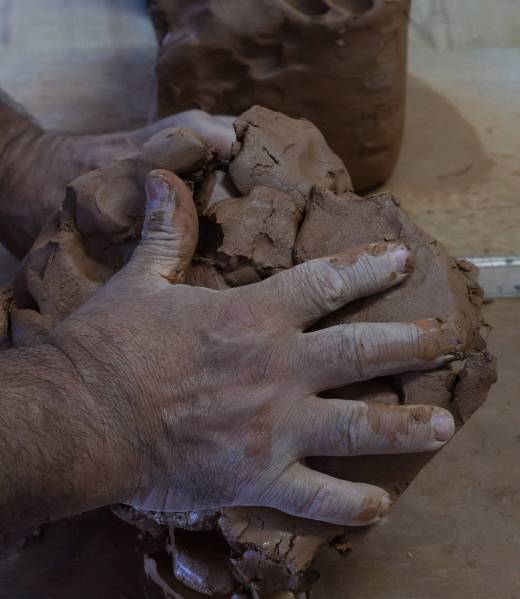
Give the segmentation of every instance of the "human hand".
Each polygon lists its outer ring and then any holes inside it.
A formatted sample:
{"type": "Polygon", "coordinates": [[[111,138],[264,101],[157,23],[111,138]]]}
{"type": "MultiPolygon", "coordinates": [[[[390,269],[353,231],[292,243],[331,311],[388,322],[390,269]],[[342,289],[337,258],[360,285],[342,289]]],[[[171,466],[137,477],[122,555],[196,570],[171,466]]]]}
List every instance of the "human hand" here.
{"type": "Polygon", "coordinates": [[[127,266],[113,277],[96,295],[54,330],[49,341],[65,353],[98,410],[95,426],[103,430],[105,441],[102,453],[96,446],[88,448],[93,460],[113,462],[112,499],[143,509],[180,511],[236,505],[269,506],[297,516],[350,525],[372,524],[388,511],[390,500],[385,491],[371,485],[342,481],[309,469],[301,460],[310,455],[350,455],[426,451],[439,449],[455,432],[451,414],[433,406],[387,406],[318,397],[319,391],[398,372],[434,368],[446,363],[457,343],[450,330],[426,319],[418,322],[343,325],[305,333],[314,322],[349,302],[400,283],[409,271],[409,252],[402,244],[373,244],[340,255],[310,261],[254,285],[221,291],[181,285],[197,243],[197,217],[189,190],[181,180],[168,171],[153,171],[147,179],[147,209],[141,242],[127,266]]]}
{"type": "MultiPolygon", "coordinates": [[[[9,139],[3,140],[4,132],[0,133],[0,240],[15,255],[20,258],[24,256],[47,220],[62,204],[68,184],[82,174],[106,165],[118,159],[129,158],[136,154],[150,137],[165,129],[174,127],[192,129],[197,133],[224,158],[228,155],[235,137],[231,117],[210,115],[200,110],[190,110],[176,114],[134,131],[108,134],[88,135],[77,135],[49,132],[44,132],[27,118],[12,109],[11,125],[5,134],[9,139]]],[[[0,109],[2,106],[2,98],[0,94],[0,109]]]]}

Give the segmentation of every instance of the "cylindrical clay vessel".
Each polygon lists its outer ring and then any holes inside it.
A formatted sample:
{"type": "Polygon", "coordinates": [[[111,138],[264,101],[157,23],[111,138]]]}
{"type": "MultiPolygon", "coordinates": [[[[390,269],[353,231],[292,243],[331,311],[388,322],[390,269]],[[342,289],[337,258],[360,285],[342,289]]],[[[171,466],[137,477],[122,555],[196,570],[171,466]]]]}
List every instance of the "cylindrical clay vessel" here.
{"type": "Polygon", "coordinates": [[[357,192],[367,190],[385,181],[391,173],[399,154],[404,118],[409,0],[200,0],[149,0],[152,14],[161,45],[157,73],[157,102],[153,112],[159,118],[188,108],[199,108],[215,114],[239,114],[256,104],[282,111],[290,116],[307,118],[322,131],[329,145],[347,165],[357,192]]]}

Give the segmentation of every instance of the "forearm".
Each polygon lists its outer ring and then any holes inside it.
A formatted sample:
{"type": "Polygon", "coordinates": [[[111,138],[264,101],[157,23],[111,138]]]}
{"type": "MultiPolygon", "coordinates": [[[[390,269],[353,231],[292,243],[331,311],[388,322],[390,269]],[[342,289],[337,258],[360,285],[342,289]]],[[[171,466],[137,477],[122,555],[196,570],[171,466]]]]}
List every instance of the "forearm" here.
{"type": "Polygon", "coordinates": [[[110,449],[113,444],[113,431],[106,424],[114,419],[104,406],[98,404],[79,379],[73,365],[59,349],[51,345],[43,344],[30,348],[0,352],[0,535],[5,532],[40,523],[122,500],[122,489],[115,477],[122,478],[125,465],[115,464],[110,449]]]}
{"type": "Polygon", "coordinates": [[[12,200],[9,196],[9,191],[17,182],[17,178],[23,175],[31,166],[31,154],[28,150],[39,138],[43,133],[41,129],[22,108],[18,105],[0,88],[0,206],[2,214],[2,220],[12,212],[12,200]],[[15,163],[19,165],[19,169],[12,168],[15,163]]]}
{"type": "MultiPolygon", "coordinates": [[[[38,178],[36,171],[47,172],[52,161],[53,145],[38,124],[0,88],[0,242],[4,243],[14,254],[21,257],[30,245],[48,216],[48,212],[34,202],[30,183],[38,178]]],[[[42,198],[41,204],[45,205],[45,191],[39,183],[36,195],[42,198]]]]}
{"type": "MultiPolygon", "coordinates": [[[[5,156],[9,151],[9,147],[15,145],[17,141],[24,138],[33,139],[42,133],[42,129],[21,106],[14,101],[1,87],[0,89],[0,156],[5,156]]],[[[4,166],[0,163],[0,170],[4,166]]]]}

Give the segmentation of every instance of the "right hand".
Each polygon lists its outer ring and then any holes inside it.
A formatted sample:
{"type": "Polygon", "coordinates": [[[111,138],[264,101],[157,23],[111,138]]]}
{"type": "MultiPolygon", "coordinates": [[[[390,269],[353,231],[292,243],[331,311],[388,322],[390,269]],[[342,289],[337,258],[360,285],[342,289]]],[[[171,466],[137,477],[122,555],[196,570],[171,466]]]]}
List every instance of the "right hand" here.
{"type": "Polygon", "coordinates": [[[451,414],[433,406],[389,406],[318,397],[319,391],[404,371],[436,368],[450,359],[448,354],[456,343],[435,321],[343,325],[305,333],[314,322],[357,298],[382,291],[401,282],[407,276],[409,253],[404,245],[378,244],[330,257],[313,260],[254,285],[220,291],[181,285],[197,243],[197,218],[191,195],[184,183],[169,171],[152,171],[147,180],[147,209],[142,239],[129,264],[109,281],[92,299],[62,323],[52,334],[51,341],[66,353],[97,406],[91,425],[102,431],[105,441],[90,448],[93,459],[113,462],[113,500],[152,510],[184,511],[225,506],[268,506],[301,517],[348,525],[365,525],[377,521],[390,507],[389,495],[379,487],[336,479],[308,468],[302,461],[308,455],[352,456],[361,454],[398,453],[436,450],[446,443],[455,430],[451,414]]]}

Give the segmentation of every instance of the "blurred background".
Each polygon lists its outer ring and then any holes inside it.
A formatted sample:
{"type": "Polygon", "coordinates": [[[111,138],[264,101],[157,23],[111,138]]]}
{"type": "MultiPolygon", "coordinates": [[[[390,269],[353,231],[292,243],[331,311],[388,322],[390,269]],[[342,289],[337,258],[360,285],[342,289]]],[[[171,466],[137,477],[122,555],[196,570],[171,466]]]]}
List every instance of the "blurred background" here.
{"type": "MultiPolygon", "coordinates": [[[[404,142],[395,172],[383,187],[395,193],[415,220],[457,256],[520,255],[520,0],[413,0],[409,36],[409,71],[404,142]]],[[[520,300],[496,300],[486,305],[485,314],[494,327],[490,348],[499,358],[499,380],[487,403],[448,447],[430,463],[398,503],[389,521],[375,528],[347,560],[322,552],[319,565],[324,575],[313,592],[314,598],[385,599],[520,598],[520,300]]],[[[0,84],[46,127],[77,132],[102,132],[135,127],[145,123],[153,90],[153,69],[157,53],[156,38],[143,0],[0,0],[0,84]]],[[[16,265],[5,252],[1,252],[0,279],[8,281],[16,265]]]]}

